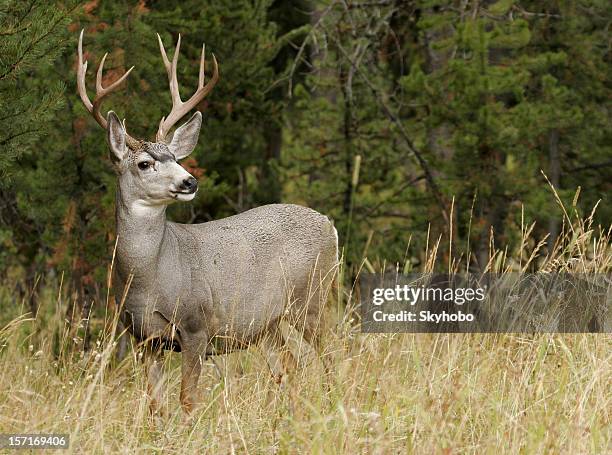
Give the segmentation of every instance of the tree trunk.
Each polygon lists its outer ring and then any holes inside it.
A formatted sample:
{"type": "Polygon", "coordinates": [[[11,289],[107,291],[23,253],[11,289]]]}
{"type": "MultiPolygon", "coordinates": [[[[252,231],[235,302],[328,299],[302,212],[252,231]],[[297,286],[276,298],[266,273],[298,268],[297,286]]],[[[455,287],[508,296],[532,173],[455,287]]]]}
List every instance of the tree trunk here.
{"type": "Polygon", "coordinates": [[[267,204],[280,202],[281,198],[281,186],[273,163],[277,163],[280,161],[282,148],[282,129],[280,125],[274,124],[264,133],[266,143],[266,155],[262,167],[261,180],[262,184],[261,187],[266,191],[262,191],[258,202],[267,204]]]}
{"type": "Polygon", "coordinates": [[[25,289],[28,301],[29,310],[33,318],[36,318],[38,310],[38,306],[37,281],[37,268],[34,262],[33,262],[27,266],[26,273],[26,289],[25,289]]]}
{"type": "MultiPolygon", "coordinates": [[[[551,183],[556,190],[559,190],[560,186],[560,179],[561,171],[558,146],[559,138],[559,131],[556,129],[552,129],[549,133],[549,178],[551,183]]],[[[549,251],[552,251],[555,243],[559,235],[559,218],[553,214],[550,215],[548,229],[550,235],[548,245],[549,251]]]]}
{"type": "MultiPolygon", "coordinates": [[[[451,37],[453,30],[448,25],[441,28],[429,29],[424,33],[427,59],[427,69],[430,74],[440,71],[447,66],[452,54],[449,49],[438,49],[436,44],[451,37]]],[[[450,126],[446,123],[442,123],[432,128],[429,128],[427,132],[427,148],[433,156],[434,162],[438,161],[444,163],[449,163],[453,158],[453,150],[449,144],[451,139],[452,132],[450,126]]],[[[457,205],[463,205],[459,199],[455,197],[455,205],[453,213],[449,213],[448,216],[453,218],[447,226],[446,223],[431,223],[431,228],[434,233],[438,232],[450,231],[451,227],[453,231],[450,235],[452,239],[457,240],[458,221],[459,219],[457,205]]],[[[433,166],[432,173],[434,178],[438,179],[443,176],[444,170],[437,166],[433,166]]],[[[427,13],[433,15],[437,13],[431,9],[428,9],[427,13]]],[[[452,264],[452,257],[448,256],[448,261],[452,264]]],[[[438,218],[431,216],[432,221],[438,218]]],[[[449,244],[449,255],[452,248],[449,244]]],[[[449,238],[448,232],[444,237],[449,238]]]]}

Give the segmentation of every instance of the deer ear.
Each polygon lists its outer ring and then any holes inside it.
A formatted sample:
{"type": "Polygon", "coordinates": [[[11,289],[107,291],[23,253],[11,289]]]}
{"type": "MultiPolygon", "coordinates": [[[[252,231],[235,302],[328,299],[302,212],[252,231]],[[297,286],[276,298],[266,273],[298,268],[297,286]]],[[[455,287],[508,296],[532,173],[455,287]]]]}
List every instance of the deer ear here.
{"type": "Polygon", "coordinates": [[[172,140],[168,146],[171,152],[179,160],[184,158],[191,154],[197,144],[200,129],[202,122],[202,114],[198,111],[184,124],[175,130],[172,140]]]}
{"type": "Polygon", "coordinates": [[[127,153],[126,140],[126,133],[123,125],[117,116],[113,111],[109,111],[107,115],[107,136],[111,152],[110,155],[112,161],[116,163],[124,159],[127,153]]]}

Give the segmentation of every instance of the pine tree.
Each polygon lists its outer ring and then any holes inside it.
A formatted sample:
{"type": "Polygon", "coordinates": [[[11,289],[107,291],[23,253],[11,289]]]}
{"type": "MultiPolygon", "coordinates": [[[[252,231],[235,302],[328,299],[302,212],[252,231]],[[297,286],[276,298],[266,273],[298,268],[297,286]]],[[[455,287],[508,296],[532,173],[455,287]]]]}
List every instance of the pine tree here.
{"type": "Polygon", "coordinates": [[[24,154],[31,153],[32,146],[40,136],[44,136],[55,111],[60,107],[63,85],[58,81],[39,80],[41,73],[54,62],[66,44],[66,28],[71,14],[70,10],[41,1],[25,1],[5,0],[0,3],[0,56],[0,109],[2,113],[0,124],[2,152],[0,156],[0,176],[5,185],[11,174],[11,165],[24,154]]]}
{"type": "MultiPolygon", "coordinates": [[[[479,265],[483,268],[488,261],[488,245],[492,231],[496,240],[509,245],[518,240],[523,205],[528,222],[537,221],[536,234],[552,234],[551,245],[559,229],[560,209],[540,170],[548,174],[561,197],[569,204],[577,186],[585,184],[583,179],[572,179],[568,169],[602,171],[609,149],[605,125],[609,120],[609,113],[602,108],[609,93],[605,88],[604,80],[609,80],[609,65],[605,64],[605,46],[599,45],[604,21],[597,19],[597,10],[603,15],[602,5],[595,2],[590,9],[581,9],[562,2],[555,4],[536,2],[525,5],[510,0],[482,4],[463,4],[464,9],[448,8],[445,2],[425,2],[418,24],[424,38],[437,34],[437,42],[428,41],[424,59],[414,61],[410,75],[402,79],[406,99],[421,105],[423,109],[409,122],[423,127],[424,131],[445,133],[427,146],[428,154],[445,179],[445,193],[455,197],[456,239],[466,239],[470,234],[479,265]],[[432,47],[446,58],[435,67],[426,64],[432,47]],[[581,164],[575,164],[578,150],[581,164]]],[[[590,191],[584,203],[591,208],[596,201],[592,196],[604,197],[607,178],[593,181],[596,191],[590,191]]]]}
{"type": "Polygon", "coordinates": [[[385,46],[390,20],[395,11],[394,7],[379,6],[347,8],[339,6],[322,10],[317,18],[316,27],[311,31],[312,40],[318,46],[310,63],[313,69],[306,81],[296,85],[293,95],[294,102],[287,114],[289,132],[283,162],[286,198],[306,204],[331,216],[336,223],[347,264],[359,268],[364,251],[370,250],[372,258],[402,259],[409,243],[408,227],[418,228],[412,222],[419,217],[407,203],[413,195],[411,185],[426,185],[422,170],[411,151],[412,144],[403,137],[389,116],[387,95],[393,92],[395,81],[389,77],[391,59],[385,46]]]}
{"type": "MultiPolygon", "coordinates": [[[[577,7],[573,3],[461,2],[424,1],[415,3],[398,0],[391,2],[369,2],[341,5],[321,4],[316,17],[321,18],[311,36],[320,48],[311,78],[295,92],[297,102],[289,112],[289,147],[286,153],[286,194],[335,216],[343,241],[349,239],[348,262],[359,259],[364,250],[389,261],[403,261],[409,241],[420,251],[429,234],[431,244],[440,236],[453,239],[455,255],[475,251],[469,262],[480,267],[487,266],[490,241],[511,245],[519,243],[522,222],[536,221],[536,235],[558,232],[559,207],[540,170],[545,171],[563,199],[570,204],[577,185],[585,186],[584,174],[590,175],[588,193],[579,207],[590,207],[609,190],[609,113],[606,107],[609,91],[603,1],[577,7]],[[358,188],[350,188],[356,156],[363,159],[358,188]],[[372,23],[379,24],[379,33],[372,33],[372,23]],[[356,63],[360,48],[368,50],[356,63]]],[[[602,221],[610,218],[607,207],[599,213],[602,221]]],[[[450,248],[443,244],[439,252],[446,255],[450,248]]]]}
{"type": "MultiPolygon", "coordinates": [[[[74,11],[74,6],[33,0],[29,1],[4,0],[0,2],[0,270],[6,271],[8,266],[23,263],[26,269],[27,287],[33,287],[37,266],[41,262],[40,245],[36,240],[41,235],[41,227],[30,222],[24,214],[24,210],[31,213],[36,210],[20,197],[20,168],[40,153],[39,140],[50,134],[53,119],[63,102],[64,85],[61,79],[52,75],[47,77],[52,66],[65,47],[67,40],[66,28],[74,11]]],[[[29,301],[34,312],[36,304],[33,296],[29,301]]]]}

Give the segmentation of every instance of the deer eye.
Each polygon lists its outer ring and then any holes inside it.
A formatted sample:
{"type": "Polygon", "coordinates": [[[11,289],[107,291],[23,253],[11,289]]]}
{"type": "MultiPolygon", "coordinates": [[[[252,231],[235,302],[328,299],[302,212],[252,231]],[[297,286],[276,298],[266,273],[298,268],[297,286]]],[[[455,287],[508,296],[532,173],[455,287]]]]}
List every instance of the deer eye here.
{"type": "Polygon", "coordinates": [[[152,163],[148,161],[144,161],[139,163],[138,164],[139,169],[144,170],[148,169],[151,165],[152,163]]]}

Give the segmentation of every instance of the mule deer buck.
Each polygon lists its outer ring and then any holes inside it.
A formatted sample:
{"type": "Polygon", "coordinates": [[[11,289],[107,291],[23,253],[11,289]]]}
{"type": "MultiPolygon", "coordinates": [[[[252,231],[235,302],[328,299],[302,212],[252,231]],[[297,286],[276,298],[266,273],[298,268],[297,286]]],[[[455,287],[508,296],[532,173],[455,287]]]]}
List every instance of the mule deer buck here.
{"type": "MultiPolygon", "coordinates": [[[[136,339],[183,352],[180,402],[188,414],[196,403],[196,389],[203,359],[211,355],[245,347],[265,336],[278,341],[282,335],[279,326],[281,317],[289,316],[310,343],[317,344],[319,316],[337,267],[338,242],[336,230],[328,218],[309,208],[286,204],[267,205],[216,221],[190,225],[171,222],[166,219],[166,208],[172,202],[194,200],[198,187],[197,180],[177,162],[192,153],[196,146],[202,121],[201,113],[197,112],[168,139],[168,134],[175,124],[209,94],[219,79],[218,64],[213,54],[213,77],[205,84],[205,50],[203,46],[199,68],[199,83],[195,94],[185,102],[181,101],[177,78],[177,63],[180,46],[180,36],[171,62],[158,34],[160,51],[168,77],[173,109],[159,124],[155,142],[136,139],[127,134],[125,126],[111,110],[105,118],[100,113],[101,102],[126,79],[133,67],[112,84],[103,88],[102,79],[105,54],[99,65],[96,78],[96,94],[92,103],[88,97],[85,82],[87,62],[83,62],[83,30],[78,45],[77,87],[82,101],[94,118],[107,132],[110,156],[117,174],[116,211],[117,240],[113,284],[117,296],[126,296],[120,315],[122,321],[136,339]]],[[[158,360],[159,351],[151,348],[144,354],[149,360],[148,382],[152,411],[161,404],[161,366],[158,360]]]]}

